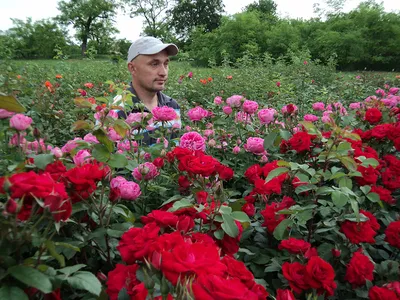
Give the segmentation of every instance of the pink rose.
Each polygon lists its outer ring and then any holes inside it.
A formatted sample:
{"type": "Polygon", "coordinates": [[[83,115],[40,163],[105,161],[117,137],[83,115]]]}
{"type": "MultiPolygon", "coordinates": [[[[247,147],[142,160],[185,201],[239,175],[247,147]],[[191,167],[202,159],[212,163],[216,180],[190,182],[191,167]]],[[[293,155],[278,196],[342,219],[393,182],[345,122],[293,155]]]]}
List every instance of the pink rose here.
{"type": "Polygon", "coordinates": [[[55,147],[51,149],[50,148],[50,152],[57,158],[61,158],[63,156],[63,152],[62,151],[59,147],[55,147]]]}
{"type": "Polygon", "coordinates": [[[312,114],[307,114],[304,116],[304,120],[310,122],[314,122],[319,120],[319,117],[316,116],[312,114]]]}
{"type": "Polygon", "coordinates": [[[119,184],[118,188],[120,191],[121,199],[130,200],[136,200],[141,194],[140,186],[136,183],[132,181],[124,181],[119,184]]]}
{"type": "Polygon", "coordinates": [[[323,102],[317,102],[312,105],[313,110],[318,111],[323,111],[325,108],[325,106],[323,102]]]}
{"type": "Polygon", "coordinates": [[[396,95],[399,91],[400,89],[397,87],[393,87],[389,89],[389,94],[394,95],[396,95]]]}
{"type": "Polygon", "coordinates": [[[208,137],[214,134],[214,130],[210,129],[206,129],[205,131],[204,129],[204,136],[208,137]]]}
{"type": "Polygon", "coordinates": [[[110,183],[110,187],[113,188],[119,188],[120,184],[127,181],[124,177],[120,176],[116,176],[118,177],[113,178],[110,183]]]}
{"type": "Polygon", "coordinates": [[[118,112],[115,110],[110,110],[108,114],[107,113],[107,117],[113,118],[114,119],[118,119],[118,112]]]}
{"type": "Polygon", "coordinates": [[[228,98],[227,97],[226,103],[231,107],[239,107],[241,106],[241,102],[244,97],[240,95],[234,95],[232,96],[228,98]]]}
{"type": "Polygon", "coordinates": [[[296,105],[292,104],[287,104],[289,105],[285,105],[281,110],[283,114],[288,114],[290,115],[296,113],[298,111],[298,107],[296,105]]]}
{"type": "Polygon", "coordinates": [[[185,127],[185,131],[189,132],[190,131],[192,130],[190,126],[186,125],[185,127]]]}
{"type": "Polygon", "coordinates": [[[245,100],[243,104],[243,111],[249,114],[254,114],[258,109],[258,103],[254,101],[249,100],[245,100]]]}
{"type": "Polygon", "coordinates": [[[258,113],[258,117],[260,121],[261,124],[268,124],[272,122],[275,118],[275,116],[277,113],[277,111],[275,109],[271,108],[267,108],[265,109],[261,109],[258,113]]]}
{"type": "Polygon", "coordinates": [[[86,134],[83,139],[85,141],[89,143],[93,143],[98,144],[99,142],[96,137],[97,136],[92,135],[94,134],[88,133],[90,134],[86,134]]]}
{"type": "Polygon", "coordinates": [[[200,150],[204,151],[206,149],[205,140],[199,133],[193,131],[183,134],[180,140],[180,147],[189,149],[194,150],[200,150]]]}
{"type": "Polygon", "coordinates": [[[351,103],[349,106],[350,109],[353,110],[357,110],[361,108],[361,103],[359,102],[354,102],[356,103],[351,103]]]}
{"type": "Polygon", "coordinates": [[[17,114],[13,116],[12,116],[10,120],[10,126],[11,128],[15,128],[16,130],[21,131],[25,130],[31,125],[32,121],[33,120],[29,117],[22,114],[17,114]]]}
{"type": "Polygon", "coordinates": [[[189,72],[187,76],[188,78],[192,78],[193,76],[193,72],[189,72]]]}
{"type": "Polygon", "coordinates": [[[175,110],[171,107],[165,106],[161,107],[155,107],[152,111],[153,116],[155,121],[171,121],[177,118],[177,114],[175,110]]]}
{"type": "Polygon", "coordinates": [[[83,150],[79,150],[77,153],[73,158],[73,160],[76,166],[80,166],[91,161],[91,159],[86,159],[92,156],[91,155],[87,150],[81,149],[83,150]]]}
{"type": "Polygon", "coordinates": [[[199,106],[196,106],[196,107],[189,110],[187,114],[188,114],[189,119],[192,121],[199,121],[208,116],[208,111],[199,106]]]}
{"type": "Polygon", "coordinates": [[[232,108],[229,106],[225,106],[223,107],[223,111],[226,115],[230,115],[232,112],[232,108]]]}
{"type": "Polygon", "coordinates": [[[385,92],[384,90],[380,89],[379,89],[375,91],[376,94],[381,97],[384,97],[386,93],[385,92]]]}
{"type": "Polygon", "coordinates": [[[219,105],[221,105],[223,101],[222,102],[222,97],[218,96],[217,95],[214,99],[214,104],[219,105]]]}
{"type": "Polygon", "coordinates": [[[4,109],[0,109],[0,119],[3,119],[8,118],[14,115],[16,113],[14,112],[10,112],[4,109]]]}
{"type": "Polygon", "coordinates": [[[108,128],[108,133],[107,135],[109,139],[115,142],[116,142],[122,139],[122,137],[111,127],[108,128]]]}
{"type": "Polygon", "coordinates": [[[240,111],[236,114],[235,121],[235,122],[239,122],[247,124],[249,124],[253,121],[252,120],[251,116],[248,116],[250,115],[244,112],[240,111]]]}
{"type": "Polygon", "coordinates": [[[141,164],[133,170],[132,174],[134,178],[138,181],[140,181],[143,179],[147,181],[153,179],[160,174],[157,168],[153,163],[149,162],[144,162],[146,163],[141,164]]]}
{"type": "Polygon", "coordinates": [[[251,137],[249,138],[248,138],[246,143],[244,146],[244,147],[247,152],[250,152],[257,155],[262,155],[266,154],[266,152],[263,145],[264,141],[264,139],[257,137],[251,137]]]}
{"type": "Polygon", "coordinates": [[[66,143],[61,149],[63,153],[67,153],[79,146],[77,142],[76,144],[77,141],[82,141],[82,139],[80,138],[76,138],[73,140],[71,140],[66,143]]]}
{"type": "Polygon", "coordinates": [[[235,146],[232,151],[234,154],[238,154],[240,151],[241,150],[239,146],[235,146]]]}

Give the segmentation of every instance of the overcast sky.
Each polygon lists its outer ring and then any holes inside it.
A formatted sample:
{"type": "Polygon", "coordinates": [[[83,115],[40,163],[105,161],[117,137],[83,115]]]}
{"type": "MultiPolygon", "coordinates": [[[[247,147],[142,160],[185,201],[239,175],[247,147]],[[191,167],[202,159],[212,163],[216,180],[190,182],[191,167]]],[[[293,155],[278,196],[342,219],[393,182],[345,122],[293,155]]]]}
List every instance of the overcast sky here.
{"type": "MultiPolygon", "coordinates": [[[[54,17],[59,14],[57,7],[57,0],[0,0],[0,11],[2,12],[0,20],[0,30],[5,30],[13,26],[10,18],[15,18],[24,20],[28,17],[32,17],[33,22],[41,19],[54,17]]],[[[320,0],[276,0],[278,13],[281,16],[286,17],[307,19],[313,17],[313,4],[317,2],[324,2],[320,0]]],[[[116,26],[120,32],[117,36],[119,38],[125,38],[132,41],[139,37],[142,27],[142,18],[136,18],[132,19],[120,13],[119,13],[116,19],[116,26]]],[[[256,0],[223,0],[225,7],[226,14],[231,15],[242,11],[245,6],[256,0]]],[[[384,0],[383,3],[386,11],[393,11],[400,12],[400,0],[384,0]]],[[[361,0],[347,0],[344,11],[349,11],[357,7],[361,0]]]]}

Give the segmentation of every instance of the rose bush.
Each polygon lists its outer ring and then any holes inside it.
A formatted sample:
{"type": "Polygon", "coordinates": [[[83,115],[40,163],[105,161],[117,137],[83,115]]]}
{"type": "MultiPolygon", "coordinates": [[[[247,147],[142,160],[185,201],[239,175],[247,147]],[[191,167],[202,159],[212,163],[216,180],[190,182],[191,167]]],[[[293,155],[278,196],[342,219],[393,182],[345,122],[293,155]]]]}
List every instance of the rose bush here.
{"type": "MultiPolygon", "coordinates": [[[[102,99],[100,105],[88,95],[95,87],[90,81],[74,102],[81,116],[71,127],[77,136],[56,147],[42,137],[35,122],[24,116],[3,111],[7,156],[15,155],[15,160],[8,160],[5,175],[0,178],[1,208],[1,280],[0,295],[12,295],[16,299],[59,297],[63,299],[88,298],[92,295],[114,299],[265,299],[305,299],[332,298],[399,299],[399,215],[400,159],[397,152],[400,141],[400,97],[396,88],[388,86],[367,99],[357,99],[357,104],[319,101],[305,109],[302,104],[286,103],[274,107],[239,95],[211,97],[182,116],[186,130],[167,126],[176,116],[176,112],[160,107],[153,114],[143,113],[128,114],[131,96],[124,85],[111,84],[119,97],[102,99]],[[142,143],[144,130],[160,126],[152,135],[157,144],[148,147],[142,143]],[[127,112],[127,120],[116,119],[116,109],[127,112]],[[172,133],[180,137],[170,139],[172,133]]],[[[14,99],[14,112],[21,112],[22,106],[14,99]]],[[[56,92],[54,87],[47,84],[50,93],[56,92]]],[[[284,90],[286,84],[281,81],[278,88],[284,90]]]]}

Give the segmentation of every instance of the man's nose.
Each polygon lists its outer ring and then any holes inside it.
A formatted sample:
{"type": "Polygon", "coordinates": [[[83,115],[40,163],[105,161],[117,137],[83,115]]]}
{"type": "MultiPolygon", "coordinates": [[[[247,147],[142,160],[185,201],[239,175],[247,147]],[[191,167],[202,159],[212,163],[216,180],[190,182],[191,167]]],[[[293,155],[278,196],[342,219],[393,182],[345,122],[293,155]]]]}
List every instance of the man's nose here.
{"type": "Polygon", "coordinates": [[[168,66],[161,65],[161,67],[159,69],[159,75],[163,76],[167,76],[168,72],[168,66]]]}

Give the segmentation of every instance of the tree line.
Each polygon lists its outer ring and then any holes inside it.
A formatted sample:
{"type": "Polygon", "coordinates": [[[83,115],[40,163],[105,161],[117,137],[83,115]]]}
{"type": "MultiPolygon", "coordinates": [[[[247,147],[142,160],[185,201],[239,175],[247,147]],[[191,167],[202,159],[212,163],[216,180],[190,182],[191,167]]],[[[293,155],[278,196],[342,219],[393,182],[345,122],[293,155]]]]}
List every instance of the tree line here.
{"type": "Polygon", "coordinates": [[[325,11],[316,4],[315,11],[319,15],[309,20],[284,18],[277,16],[277,4],[272,0],[258,0],[245,7],[242,12],[234,15],[224,15],[224,6],[221,0],[63,0],[58,2],[59,15],[53,19],[36,21],[13,19],[13,27],[4,32],[0,32],[0,58],[58,58],[75,56],[111,55],[115,57],[124,57],[130,44],[127,39],[117,39],[112,36],[119,31],[115,27],[117,11],[121,10],[133,17],[141,16],[144,20],[142,35],[156,36],[167,42],[175,42],[182,50],[180,59],[187,59],[199,65],[210,65],[233,64],[244,59],[249,59],[255,62],[261,61],[267,57],[274,59],[284,59],[291,53],[300,51],[307,54],[310,59],[327,62],[333,59],[337,62],[339,68],[346,70],[399,70],[400,63],[400,12],[384,12],[383,5],[370,0],[362,3],[355,9],[347,13],[341,12],[345,0],[325,0],[325,11]],[[76,44],[68,34],[68,26],[74,27],[76,44]]]}

